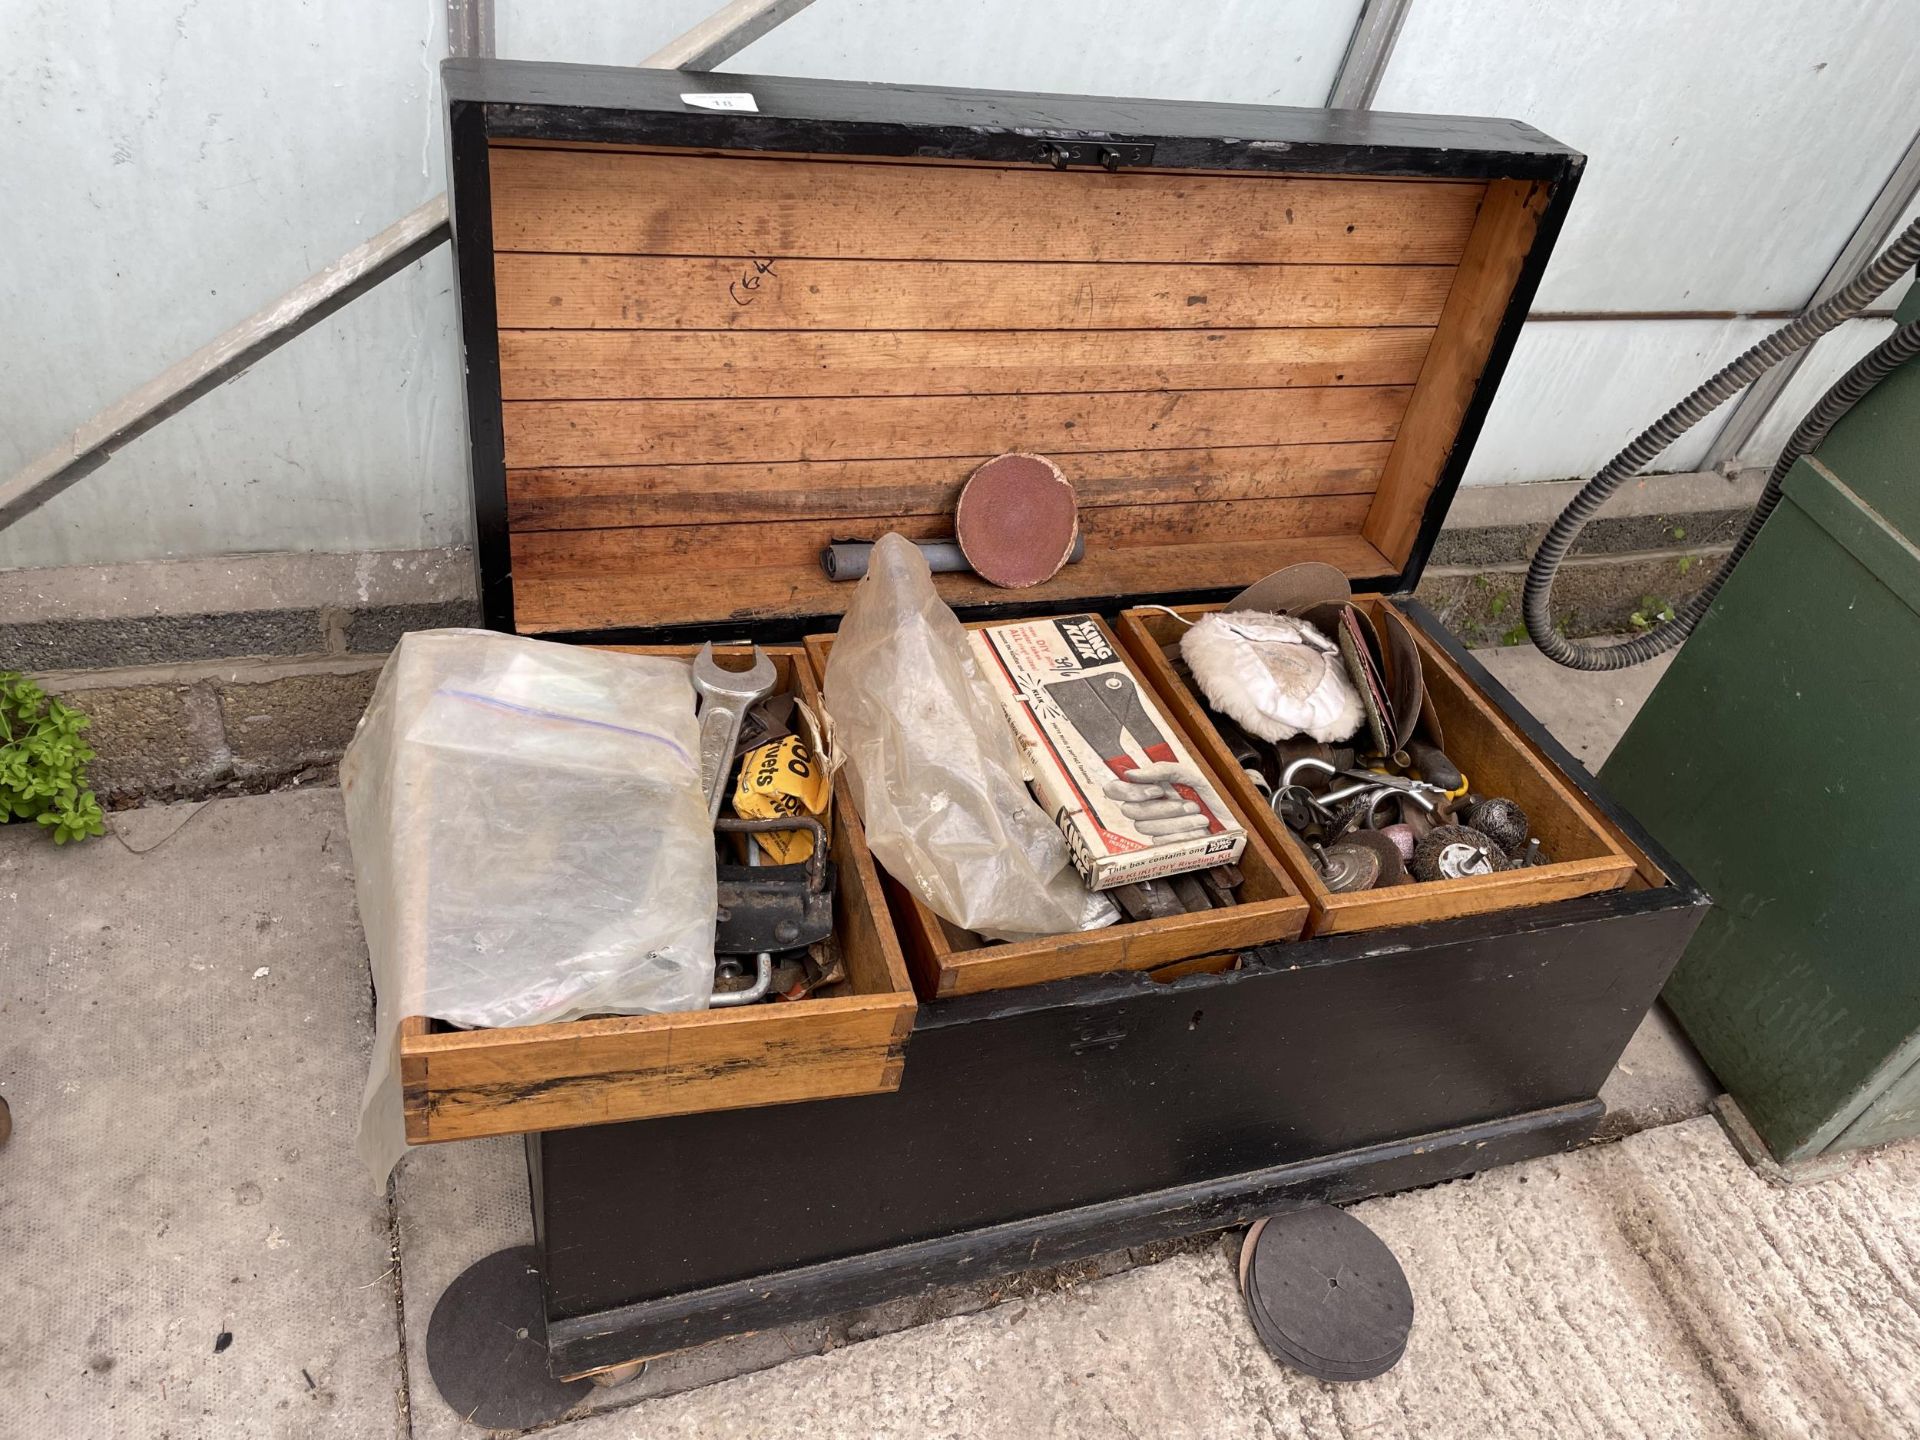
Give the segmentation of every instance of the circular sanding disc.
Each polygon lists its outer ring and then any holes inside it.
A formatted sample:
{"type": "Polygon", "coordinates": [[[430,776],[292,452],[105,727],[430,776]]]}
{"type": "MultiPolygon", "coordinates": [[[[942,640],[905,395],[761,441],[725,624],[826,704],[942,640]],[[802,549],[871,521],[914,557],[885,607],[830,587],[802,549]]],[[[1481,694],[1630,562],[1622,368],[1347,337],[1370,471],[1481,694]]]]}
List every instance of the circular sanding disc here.
{"type": "Polygon", "coordinates": [[[1413,1319],[1413,1300],[1406,1278],[1391,1250],[1362,1223],[1337,1208],[1318,1206],[1265,1218],[1249,1235],[1242,1256],[1242,1287],[1254,1327],[1276,1360],[1322,1380],[1363,1380],[1385,1373],[1403,1355],[1413,1319]]]}
{"type": "Polygon", "coordinates": [[[983,578],[1004,588],[1026,588],[1049,580],[1067,561],[1078,533],[1076,496],[1073,487],[1056,464],[1039,455],[1015,453],[998,456],[978,467],[963,488],[955,515],[955,537],[969,565],[983,578]]]}
{"type": "Polygon", "coordinates": [[[1250,610],[1276,614],[1297,615],[1324,604],[1345,602],[1351,599],[1352,588],[1344,572],[1329,564],[1309,561],[1297,563],[1270,574],[1238,594],[1223,607],[1228,611],[1250,610]]]}
{"type": "Polygon", "coordinates": [[[425,1346],[429,1372],[444,1401],[459,1414],[487,1429],[520,1430],[558,1421],[593,1390],[592,1380],[559,1381],[550,1374],[543,1291],[534,1247],[524,1246],[496,1252],[470,1266],[444,1290],[429,1319],[425,1346]]]}

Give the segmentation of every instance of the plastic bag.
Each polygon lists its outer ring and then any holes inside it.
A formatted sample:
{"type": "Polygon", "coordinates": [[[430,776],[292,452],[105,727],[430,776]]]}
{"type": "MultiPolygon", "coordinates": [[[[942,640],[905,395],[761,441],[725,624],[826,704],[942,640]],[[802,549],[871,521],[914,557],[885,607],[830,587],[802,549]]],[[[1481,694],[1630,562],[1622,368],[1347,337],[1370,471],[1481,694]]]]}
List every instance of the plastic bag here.
{"type": "Polygon", "coordinates": [[[694,696],[687,664],[669,659],[629,656],[472,629],[405,634],[386,666],[340,767],[358,899],[376,986],[376,1039],[360,1124],[359,1151],[380,1186],[405,1150],[398,1069],[398,1026],[406,1016],[427,1016],[468,1028],[530,1025],[608,1013],[629,1014],[704,1009],[711,997],[717,892],[713,841],[699,774],[694,696]]]}
{"type": "Polygon", "coordinates": [[[1110,898],[1089,893],[1071,862],[1064,839],[1026,788],[1014,738],[1002,708],[981,680],[963,628],[934,590],[927,562],[916,546],[895,533],[881,537],[835,639],[824,677],[824,702],[832,722],[834,748],[845,767],[871,849],[882,865],[944,919],[988,938],[1005,940],[1059,934],[1112,922],[1119,913],[1110,898]]]}

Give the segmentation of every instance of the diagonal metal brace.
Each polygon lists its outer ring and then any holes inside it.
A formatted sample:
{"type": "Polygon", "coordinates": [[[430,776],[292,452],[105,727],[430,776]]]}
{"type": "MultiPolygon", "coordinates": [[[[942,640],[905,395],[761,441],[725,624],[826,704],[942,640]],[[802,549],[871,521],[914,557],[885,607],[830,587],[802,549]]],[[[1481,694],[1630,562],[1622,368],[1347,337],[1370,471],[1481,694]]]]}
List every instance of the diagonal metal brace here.
{"type": "MultiPolygon", "coordinates": [[[[0,483],[0,531],[31,513],[103,465],[124,446],[450,239],[448,196],[442,193],[103,411],[75,430],[68,438],[0,483]]],[[[643,61],[647,67],[710,70],[811,4],[813,0],[735,0],[643,61]]],[[[474,0],[465,32],[456,27],[456,49],[463,43],[478,54],[491,51],[491,0],[474,0]]]]}
{"type": "Polygon", "coordinates": [[[639,63],[645,68],[710,71],[812,4],[814,0],[733,0],[728,4],[639,63]]]}
{"type": "Polygon", "coordinates": [[[442,193],[416,210],[83,424],[64,441],[0,484],[0,530],[35,510],[110,459],[122,447],[427,254],[449,238],[447,197],[442,193]]]}

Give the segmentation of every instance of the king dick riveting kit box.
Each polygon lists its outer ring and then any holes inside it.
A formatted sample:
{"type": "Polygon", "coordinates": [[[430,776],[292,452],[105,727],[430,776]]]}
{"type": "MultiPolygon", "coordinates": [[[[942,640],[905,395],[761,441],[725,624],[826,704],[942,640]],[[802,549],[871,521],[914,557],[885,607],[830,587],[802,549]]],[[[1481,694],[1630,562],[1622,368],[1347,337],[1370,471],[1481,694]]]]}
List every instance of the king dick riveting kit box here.
{"type": "Polygon", "coordinates": [[[1241,856],[1247,837],[1096,617],[1083,614],[983,627],[971,632],[971,642],[984,677],[1002,700],[1028,765],[1032,790],[1063,832],[1076,865],[1092,889],[1099,890],[1234,863],[1241,856]]]}

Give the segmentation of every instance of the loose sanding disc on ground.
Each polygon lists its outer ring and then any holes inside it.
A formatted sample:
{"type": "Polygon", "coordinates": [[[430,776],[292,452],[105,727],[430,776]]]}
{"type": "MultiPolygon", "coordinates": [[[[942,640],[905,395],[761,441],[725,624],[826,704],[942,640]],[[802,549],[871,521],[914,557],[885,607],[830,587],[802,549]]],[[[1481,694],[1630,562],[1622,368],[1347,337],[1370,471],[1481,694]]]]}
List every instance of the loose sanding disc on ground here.
{"type": "Polygon", "coordinates": [[[1055,463],[1035,454],[1004,454],[977,468],[963,489],[955,515],[955,537],[968,563],[980,577],[1005,588],[1026,588],[1049,580],[1067,561],[1078,533],[1076,492],[1055,463]]]}
{"type": "Polygon", "coordinates": [[[431,1378],[448,1406],[471,1422],[488,1430],[519,1430],[559,1420],[593,1390],[592,1380],[561,1381],[552,1378],[546,1339],[545,1309],[536,1251],[529,1245],[496,1252],[468,1267],[442,1294],[429,1319],[425,1348],[431,1378]]]}
{"type": "Polygon", "coordinates": [[[1322,1380],[1362,1380],[1386,1373],[1404,1352],[1413,1317],[1413,1300],[1405,1275],[1389,1247],[1361,1222],[1333,1207],[1314,1207],[1264,1218],[1250,1234],[1243,1249],[1242,1288],[1255,1329],[1277,1360],[1322,1380]]]}
{"type": "Polygon", "coordinates": [[[1239,1259],[1238,1274],[1238,1282],[1244,1297],[1252,1257],[1260,1235],[1265,1227],[1268,1217],[1261,1217],[1253,1222],[1244,1237],[1239,1259]]]}

